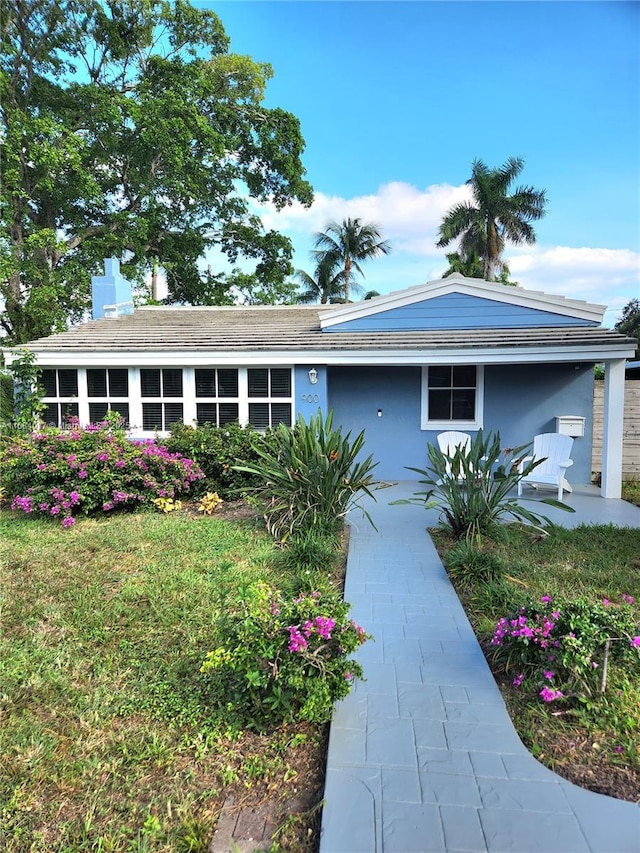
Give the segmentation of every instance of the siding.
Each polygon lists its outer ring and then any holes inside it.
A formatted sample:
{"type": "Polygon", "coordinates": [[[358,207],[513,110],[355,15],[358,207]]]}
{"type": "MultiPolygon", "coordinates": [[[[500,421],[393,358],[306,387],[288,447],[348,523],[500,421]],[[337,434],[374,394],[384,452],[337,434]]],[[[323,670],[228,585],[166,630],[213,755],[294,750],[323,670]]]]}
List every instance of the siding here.
{"type": "Polygon", "coordinates": [[[453,293],[420,301],[401,307],[382,310],[369,316],[348,320],[325,328],[324,332],[335,333],[353,332],[465,329],[508,329],[545,327],[592,326],[597,324],[590,321],[573,317],[557,312],[545,311],[482,297],[453,293]]]}
{"type": "MultiPolygon", "coordinates": [[[[629,381],[625,382],[625,405],[623,435],[623,479],[632,479],[640,477],[640,381],[629,381]]],[[[603,430],[604,391],[604,382],[600,380],[595,382],[594,395],[594,426],[592,468],[594,472],[601,473],[601,461],[603,430]]]]}

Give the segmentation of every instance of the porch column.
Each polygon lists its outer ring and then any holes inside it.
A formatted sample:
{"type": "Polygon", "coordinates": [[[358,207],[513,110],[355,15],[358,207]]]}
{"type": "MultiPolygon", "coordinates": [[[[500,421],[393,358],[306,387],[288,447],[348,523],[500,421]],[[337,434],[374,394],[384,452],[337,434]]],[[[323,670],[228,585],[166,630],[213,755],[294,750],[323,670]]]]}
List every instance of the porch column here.
{"type": "Polygon", "coordinates": [[[602,462],[601,493],[603,498],[621,498],[623,437],[624,400],[625,366],[626,362],[623,358],[605,362],[602,462]]]}

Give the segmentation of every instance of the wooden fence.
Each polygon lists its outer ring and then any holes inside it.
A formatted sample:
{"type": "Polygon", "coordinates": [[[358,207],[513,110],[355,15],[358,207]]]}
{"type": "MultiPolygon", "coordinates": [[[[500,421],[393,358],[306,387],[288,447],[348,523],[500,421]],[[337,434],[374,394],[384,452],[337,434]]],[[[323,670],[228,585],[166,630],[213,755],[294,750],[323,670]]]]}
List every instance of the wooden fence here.
{"type": "MultiPolygon", "coordinates": [[[[623,479],[640,479],[640,381],[628,379],[625,383],[625,401],[623,431],[623,479]]],[[[601,461],[603,430],[604,391],[604,380],[595,380],[592,467],[593,472],[601,472],[601,461]]]]}

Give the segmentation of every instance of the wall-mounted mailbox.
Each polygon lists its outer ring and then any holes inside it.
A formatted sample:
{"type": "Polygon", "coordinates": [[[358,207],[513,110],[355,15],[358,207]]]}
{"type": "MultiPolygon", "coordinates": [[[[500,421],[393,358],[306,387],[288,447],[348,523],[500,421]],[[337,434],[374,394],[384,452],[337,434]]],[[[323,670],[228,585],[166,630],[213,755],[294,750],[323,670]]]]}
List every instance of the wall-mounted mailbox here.
{"type": "Polygon", "coordinates": [[[583,437],[585,430],[585,417],[564,415],[556,417],[556,432],[558,433],[576,437],[583,437]]]}

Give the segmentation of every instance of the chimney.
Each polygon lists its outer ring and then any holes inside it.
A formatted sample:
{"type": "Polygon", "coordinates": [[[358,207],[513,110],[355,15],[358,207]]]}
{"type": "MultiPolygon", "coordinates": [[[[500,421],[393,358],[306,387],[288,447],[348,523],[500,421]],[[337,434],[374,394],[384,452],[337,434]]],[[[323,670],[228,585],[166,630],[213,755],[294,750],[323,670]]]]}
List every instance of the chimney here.
{"type": "Polygon", "coordinates": [[[133,313],[134,309],[131,284],[120,273],[120,261],[116,258],[109,258],[104,260],[105,272],[104,276],[93,276],[91,280],[92,286],[92,318],[97,319],[107,317],[116,317],[133,313]]]}

